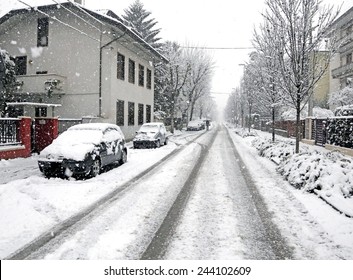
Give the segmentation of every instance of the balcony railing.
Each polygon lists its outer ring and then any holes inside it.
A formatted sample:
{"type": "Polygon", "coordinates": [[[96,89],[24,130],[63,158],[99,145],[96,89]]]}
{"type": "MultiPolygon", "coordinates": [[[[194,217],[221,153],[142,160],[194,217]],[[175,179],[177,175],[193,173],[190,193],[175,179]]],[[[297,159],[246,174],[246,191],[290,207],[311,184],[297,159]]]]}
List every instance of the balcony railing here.
{"type": "Polygon", "coordinates": [[[67,77],[55,74],[39,74],[35,75],[26,75],[16,76],[20,84],[19,88],[17,93],[27,93],[25,92],[42,94],[44,93],[47,94],[51,90],[50,94],[63,94],[67,93],[67,77]]]}
{"type": "Polygon", "coordinates": [[[333,78],[337,78],[341,77],[345,75],[348,75],[353,74],[353,63],[349,63],[351,64],[347,64],[340,67],[332,70],[332,76],[333,78]]]}
{"type": "Polygon", "coordinates": [[[341,53],[346,52],[348,50],[353,48],[353,33],[350,34],[346,36],[341,39],[341,47],[340,45],[339,52],[341,53]]]}

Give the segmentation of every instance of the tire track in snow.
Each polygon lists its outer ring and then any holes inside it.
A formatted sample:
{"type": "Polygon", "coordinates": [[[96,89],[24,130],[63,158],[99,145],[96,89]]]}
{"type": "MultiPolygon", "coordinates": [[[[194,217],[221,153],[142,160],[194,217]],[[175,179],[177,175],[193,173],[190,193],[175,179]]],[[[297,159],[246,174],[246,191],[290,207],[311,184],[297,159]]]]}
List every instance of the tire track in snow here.
{"type": "Polygon", "coordinates": [[[223,128],[210,150],[204,165],[201,170],[192,194],[168,249],[164,257],[168,259],[180,258],[185,259],[282,259],[291,257],[290,250],[283,241],[279,233],[274,230],[274,225],[267,220],[270,216],[261,198],[252,184],[251,179],[246,172],[245,168],[238,156],[235,147],[223,128]]]}
{"type": "Polygon", "coordinates": [[[159,228],[156,232],[148,247],[141,256],[141,260],[162,259],[165,253],[168,248],[168,245],[173,235],[179,220],[184,210],[190,196],[192,192],[197,176],[202,164],[207,156],[207,152],[206,148],[210,147],[214,141],[218,131],[218,127],[215,131],[210,131],[212,134],[212,138],[206,144],[198,143],[201,147],[201,154],[184,184],[178,196],[167,214],[159,228]]]}
{"type": "Polygon", "coordinates": [[[188,142],[180,148],[175,150],[163,158],[135,177],[130,180],[125,184],[108,193],[98,200],[85,208],[85,209],[56,225],[5,258],[9,260],[19,260],[28,258],[37,251],[48,244],[50,242],[56,243],[68,236],[73,234],[70,230],[80,223],[84,221],[86,222],[95,215],[99,215],[102,210],[115,202],[124,191],[129,188],[142,178],[159,167],[167,160],[171,159],[180,153],[194,141],[201,137],[205,133],[201,133],[188,142]]]}

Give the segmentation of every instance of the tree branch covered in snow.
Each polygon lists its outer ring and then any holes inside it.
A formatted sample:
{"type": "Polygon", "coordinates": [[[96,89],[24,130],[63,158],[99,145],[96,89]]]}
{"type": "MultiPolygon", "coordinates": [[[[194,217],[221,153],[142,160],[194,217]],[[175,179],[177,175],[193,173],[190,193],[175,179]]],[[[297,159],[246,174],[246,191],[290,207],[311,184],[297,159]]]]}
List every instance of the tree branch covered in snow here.
{"type": "Polygon", "coordinates": [[[279,84],[281,88],[286,94],[289,105],[296,109],[297,121],[296,136],[296,152],[299,152],[299,139],[300,113],[313,92],[314,87],[327,70],[331,58],[336,45],[336,41],[333,37],[326,41],[325,51],[321,51],[322,43],[326,38],[326,33],[338,15],[339,10],[333,12],[333,7],[326,6],[322,6],[322,1],[318,0],[266,0],[267,10],[264,16],[269,25],[278,31],[279,36],[277,52],[277,57],[279,60],[279,73],[282,82],[279,84]]]}
{"type": "Polygon", "coordinates": [[[6,107],[6,102],[11,101],[12,101],[13,96],[13,92],[14,92],[17,86],[17,80],[15,74],[15,65],[14,61],[11,60],[10,56],[6,50],[4,50],[0,49],[1,62],[2,66],[3,77],[1,77],[1,82],[0,80],[1,85],[0,90],[0,117],[5,115],[6,107]]]}
{"type": "Polygon", "coordinates": [[[340,90],[330,93],[328,103],[332,106],[338,107],[339,106],[349,105],[353,104],[353,88],[348,86],[340,90]]]}

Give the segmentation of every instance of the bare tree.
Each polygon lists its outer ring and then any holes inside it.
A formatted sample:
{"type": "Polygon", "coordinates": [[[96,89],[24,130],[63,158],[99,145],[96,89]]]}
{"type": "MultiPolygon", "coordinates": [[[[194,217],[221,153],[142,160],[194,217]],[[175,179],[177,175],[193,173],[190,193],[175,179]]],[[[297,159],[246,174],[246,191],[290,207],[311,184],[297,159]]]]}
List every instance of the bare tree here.
{"type": "Polygon", "coordinates": [[[267,0],[266,3],[268,9],[264,16],[270,25],[279,32],[280,36],[279,45],[277,56],[280,62],[279,73],[283,82],[280,84],[282,89],[288,97],[289,104],[296,110],[296,145],[295,152],[299,153],[300,129],[300,112],[304,107],[312,93],[314,87],[327,69],[335,47],[335,39],[328,40],[324,52],[319,51],[321,47],[326,35],[325,33],[332,24],[338,15],[339,11],[334,12],[332,7],[326,6],[322,6],[322,1],[318,0],[267,0]]]}
{"type": "Polygon", "coordinates": [[[171,120],[171,132],[174,133],[174,123],[178,102],[179,102],[187,81],[189,75],[191,70],[191,65],[190,61],[186,60],[183,52],[177,43],[173,42],[167,42],[164,47],[164,52],[170,64],[166,65],[166,74],[161,84],[163,85],[163,96],[168,100],[167,105],[168,107],[164,109],[169,112],[168,113],[171,120]]]}
{"type": "Polygon", "coordinates": [[[248,112],[248,128],[250,133],[252,122],[252,118],[253,110],[256,105],[260,91],[261,83],[261,78],[258,74],[258,64],[257,66],[258,55],[255,51],[250,54],[250,63],[244,65],[244,73],[242,81],[241,89],[241,93],[246,103],[246,107],[248,112]]]}
{"type": "Polygon", "coordinates": [[[254,31],[253,45],[254,45],[258,54],[255,64],[257,65],[256,69],[256,73],[260,80],[261,85],[259,89],[260,92],[259,97],[259,106],[264,108],[266,112],[270,112],[272,123],[272,141],[275,141],[275,129],[276,109],[283,104],[283,95],[278,85],[281,82],[278,73],[280,62],[277,53],[281,45],[280,40],[279,33],[276,26],[271,26],[266,20],[263,25],[260,25],[259,30],[254,31]]]}
{"type": "Polygon", "coordinates": [[[233,89],[227,101],[227,103],[225,109],[225,114],[227,118],[238,125],[241,124],[243,127],[244,121],[244,112],[245,103],[243,97],[242,99],[241,88],[239,87],[234,89],[233,89]]]}
{"type": "Polygon", "coordinates": [[[191,121],[193,118],[195,106],[196,102],[202,97],[210,92],[211,85],[210,87],[213,71],[213,63],[211,58],[205,51],[194,48],[191,48],[186,51],[187,60],[192,61],[190,74],[188,80],[187,79],[186,94],[189,114],[189,120],[191,121]]]}
{"type": "Polygon", "coordinates": [[[204,95],[198,99],[195,105],[195,110],[198,115],[199,119],[205,118],[209,118],[214,119],[216,114],[216,104],[212,97],[211,98],[210,94],[206,94],[204,95]]]}

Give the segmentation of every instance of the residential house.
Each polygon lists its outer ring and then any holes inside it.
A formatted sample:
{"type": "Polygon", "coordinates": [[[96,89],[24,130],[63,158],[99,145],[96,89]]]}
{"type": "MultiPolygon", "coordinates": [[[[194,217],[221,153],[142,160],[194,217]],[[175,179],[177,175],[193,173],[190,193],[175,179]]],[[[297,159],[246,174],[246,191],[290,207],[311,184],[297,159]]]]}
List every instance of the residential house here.
{"type": "Polygon", "coordinates": [[[20,85],[14,96],[14,100],[8,103],[9,112],[11,116],[25,115],[33,117],[37,116],[57,116],[62,119],[68,119],[95,118],[100,121],[114,123],[120,126],[128,139],[132,138],[141,123],[153,121],[154,79],[154,64],[167,61],[162,55],[142,39],[135,31],[123,24],[122,20],[111,11],[99,12],[93,11],[75,3],[69,2],[61,4],[47,5],[34,8],[28,8],[10,11],[0,19],[0,48],[8,51],[14,58],[16,65],[16,73],[20,85]]]}

